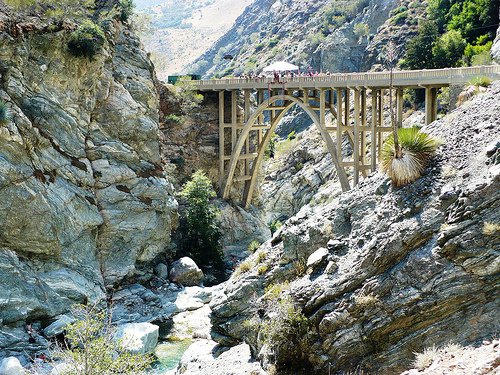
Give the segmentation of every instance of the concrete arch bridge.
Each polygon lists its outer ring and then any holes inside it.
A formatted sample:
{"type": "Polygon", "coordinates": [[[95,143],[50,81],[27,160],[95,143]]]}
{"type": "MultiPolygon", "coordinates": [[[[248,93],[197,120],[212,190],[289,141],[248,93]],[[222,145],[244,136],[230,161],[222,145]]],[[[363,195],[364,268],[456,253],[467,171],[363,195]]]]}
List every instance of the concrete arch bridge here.
{"type": "MultiPolygon", "coordinates": [[[[278,84],[273,78],[257,79],[224,79],[193,81],[193,88],[199,91],[219,91],[219,171],[221,192],[224,199],[230,199],[232,185],[238,182],[244,182],[243,205],[248,208],[252,200],[264,154],[274,131],[286,113],[294,106],[299,106],[307,113],[320,133],[332,158],[342,189],[346,191],[359,182],[360,177],[376,170],[380,157],[384,134],[392,131],[390,124],[385,124],[383,115],[385,95],[390,88],[391,77],[389,72],[336,74],[325,76],[284,78],[278,84]],[[353,148],[352,158],[344,160],[341,147],[344,134],[348,136],[353,148]],[[334,123],[326,123],[329,111],[333,115],[334,123]],[[243,114],[239,109],[238,100],[243,97],[243,114]],[[346,172],[349,167],[353,171],[351,181],[346,172]],[[245,172],[237,176],[237,171],[245,172]]],[[[398,126],[402,126],[403,114],[403,90],[407,88],[425,88],[425,102],[426,124],[433,122],[437,115],[437,93],[440,88],[464,84],[477,77],[487,77],[493,80],[500,78],[500,65],[411,71],[394,71],[392,77],[396,119],[398,126]]]]}

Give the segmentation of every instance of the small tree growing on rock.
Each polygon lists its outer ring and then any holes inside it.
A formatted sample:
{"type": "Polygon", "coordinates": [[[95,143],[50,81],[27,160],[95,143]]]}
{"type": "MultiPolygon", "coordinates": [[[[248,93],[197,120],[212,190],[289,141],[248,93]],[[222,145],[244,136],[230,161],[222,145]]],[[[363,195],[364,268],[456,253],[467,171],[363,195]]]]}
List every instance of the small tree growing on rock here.
{"type": "Polygon", "coordinates": [[[143,373],[153,363],[152,355],[132,354],[121,348],[120,344],[114,337],[114,330],[112,326],[110,317],[105,310],[101,310],[96,306],[74,305],[71,310],[77,321],[66,327],[66,340],[65,345],[58,345],[52,353],[52,357],[65,363],[65,367],[60,373],[73,375],[116,374],[134,374],[143,373]]]}
{"type": "Polygon", "coordinates": [[[219,209],[210,202],[216,195],[210,180],[203,171],[199,170],[193,174],[191,180],[184,185],[179,195],[187,201],[186,220],[186,237],[183,245],[185,254],[189,256],[205,271],[207,270],[219,279],[223,278],[224,264],[222,257],[222,252],[220,241],[222,235],[217,218],[219,214],[219,209]]]}
{"type": "Polygon", "coordinates": [[[95,56],[103,46],[105,41],[105,35],[101,27],[90,20],[86,19],[71,35],[68,44],[68,49],[73,55],[91,58],[95,56]]]}

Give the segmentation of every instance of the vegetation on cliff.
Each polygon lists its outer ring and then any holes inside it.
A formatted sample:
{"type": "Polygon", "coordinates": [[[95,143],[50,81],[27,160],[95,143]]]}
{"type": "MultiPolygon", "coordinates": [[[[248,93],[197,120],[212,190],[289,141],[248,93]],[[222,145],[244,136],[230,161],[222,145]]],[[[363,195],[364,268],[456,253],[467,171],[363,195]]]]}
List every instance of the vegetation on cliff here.
{"type": "Polygon", "coordinates": [[[216,206],[210,202],[216,195],[211,182],[204,172],[200,170],[193,174],[191,180],[186,183],[179,195],[186,200],[187,206],[185,217],[185,236],[182,242],[182,247],[181,252],[190,257],[206,272],[207,271],[221,281],[224,276],[224,264],[222,260],[222,252],[220,242],[222,233],[217,219],[219,212],[216,206]]]}
{"type": "Polygon", "coordinates": [[[410,69],[425,69],[451,67],[466,65],[486,64],[492,62],[489,53],[495,36],[499,18],[499,3],[495,0],[429,0],[427,9],[428,18],[420,24],[417,36],[408,43],[406,54],[401,66],[410,69]]]}

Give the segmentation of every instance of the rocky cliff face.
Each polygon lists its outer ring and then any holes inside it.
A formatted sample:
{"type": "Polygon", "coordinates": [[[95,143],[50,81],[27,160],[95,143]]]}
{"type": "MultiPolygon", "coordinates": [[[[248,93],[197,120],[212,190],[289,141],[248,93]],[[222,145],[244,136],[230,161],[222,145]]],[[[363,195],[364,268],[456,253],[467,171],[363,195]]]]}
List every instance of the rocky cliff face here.
{"type": "Polygon", "coordinates": [[[138,40],[125,24],[111,19],[101,21],[107,39],[103,50],[92,60],[74,57],[67,52],[69,33],[77,26],[70,21],[58,22],[12,11],[2,5],[0,9],[0,98],[7,103],[11,117],[7,124],[0,127],[0,323],[0,345],[14,352],[28,342],[25,330],[18,328],[26,321],[38,321],[61,313],[75,302],[94,301],[103,297],[105,288],[121,282],[124,278],[141,276],[140,267],[168,251],[171,231],[176,224],[177,204],[160,165],[157,93],[154,84],[153,68],[138,40]]]}
{"type": "Polygon", "coordinates": [[[350,192],[336,196],[334,185],[327,189],[334,198],[329,202],[305,206],[249,260],[250,270],[234,275],[225,287],[224,293],[211,302],[214,337],[222,343],[231,344],[244,340],[250,344],[253,354],[268,364],[275,362],[284,367],[296,352],[288,345],[271,345],[266,341],[275,318],[276,304],[287,299],[306,318],[307,332],[299,337],[289,336],[287,342],[294,342],[302,348],[301,365],[318,374],[359,368],[391,374],[409,367],[415,353],[433,345],[439,346],[450,342],[473,343],[498,332],[498,251],[500,240],[499,226],[500,142],[498,115],[500,108],[500,84],[495,84],[492,88],[426,129],[429,133],[443,138],[445,143],[424,177],[406,187],[395,189],[385,177],[379,174],[371,176],[350,192]]]}
{"type": "Polygon", "coordinates": [[[379,60],[380,47],[386,43],[388,38],[393,38],[402,46],[416,30],[417,19],[424,11],[424,6],[417,3],[404,0],[358,0],[350,2],[338,3],[304,0],[257,0],[246,9],[236,22],[235,26],[210,49],[198,59],[195,66],[199,72],[208,75],[227,75],[253,72],[258,73],[272,61],[284,59],[301,66],[304,70],[311,67],[315,70],[338,72],[367,70],[379,60]],[[405,15],[395,19],[396,15],[390,12],[397,8],[405,15]],[[224,59],[225,55],[234,59],[224,59]]]}

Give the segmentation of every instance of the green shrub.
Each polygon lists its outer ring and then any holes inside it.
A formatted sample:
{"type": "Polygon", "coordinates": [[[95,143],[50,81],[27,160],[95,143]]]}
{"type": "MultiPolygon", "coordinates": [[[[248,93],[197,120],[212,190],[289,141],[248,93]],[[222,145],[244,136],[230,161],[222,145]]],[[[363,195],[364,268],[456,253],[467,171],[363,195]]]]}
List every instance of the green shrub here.
{"type": "Polygon", "coordinates": [[[7,5],[13,8],[18,9],[26,8],[32,6],[36,4],[36,1],[34,0],[4,0],[6,5],[7,5]]]}
{"type": "Polygon", "coordinates": [[[297,138],[296,131],[294,130],[288,134],[287,139],[288,140],[290,141],[295,139],[297,138]]]}
{"type": "Polygon", "coordinates": [[[295,304],[291,296],[286,294],[288,288],[288,284],[277,284],[266,288],[266,293],[264,297],[265,309],[266,314],[260,325],[260,338],[264,344],[268,346],[274,354],[279,365],[303,366],[307,362],[307,354],[308,350],[306,337],[309,327],[309,322],[307,318],[295,304]]]}
{"type": "Polygon", "coordinates": [[[275,47],[279,42],[279,38],[277,37],[275,37],[271,39],[268,42],[268,47],[271,48],[275,47]]]}
{"type": "Polygon", "coordinates": [[[80,57],[80,56],[90,58],[94,57],[100,50],[103,46],[105,41],[105,35],[102,29],[96,24],[90,20],[85,20],[71,35],[68,44],[69,51],[74,55],[80,57]]]}
{"type": "Polygon", "coordinates": [[[184,185],[180,195],[187,203],[186,218],[186,236],[183,246],[183,252],[190,257],[205,271],[209,270],[219,281],[224,277],[224,263],[222,259],[222,248],[220,244],[220,240],[222,235],[217,218],[219,214],[217,207],[211,203],[211,199],[215,197],[216,195],[211,182],[202,170],[193,173],[191,180],[184,185]]]}
{"type": "Polygon", "coordinates": [[[259,241],[255,240],[253,240],[248,246],[248,248],[247,248],[250,253],[253,253],[260,247],[261,243],[259,241]]]}
{"type": "Polygon", "coordinates": [[[10,117],[9,110],[7,105],[4,101],[0,100],[0,125],[4,125],[8,123],[10,119],[10,117]]]}
{"type": "Polygon", "coordinates": [[[475,77],[469,81],[470,85],[478,87],[486,87],[490,86],[492,82],[490,78],[485,76],[477,76],[479,77],[475,77]]]}
{"type": "Polygon", "coordinates": [[[122,22],[126,22],[132,16],[134,8],[134,4],[133,0],[120,0],[119,3],[120,19],[122,22]]]}
{"type": "Polygon", "coordinates": [[[434,153],[440,144],[440,142],[429,135],[420,131],[417,127],[411,128],[402,128],[398,130],[398,137],[400,146],[402,150],[402,157],[397,158],[395,154],[394,139],[392,134],[385,140],[382,150],[381,168],[383,172],[387,173],[395,186],[402,186],[412,182],[420,178],[425,168],[428,161],[434,153]]]}
{"type": "Polygon", "coordinates": [[[180,124],[183,122],[183,118],[174,114],[170,114],[165,117],[165,121],[172,124],[180,124]]]}
{"type": "Polygon", "coordinates": [[[404,24],[404,23],[408,16],[408,12],[406,11],[405,11],[395,15],[391,20],[391,23],[394,25],[399,25],[404,24]]]}
{"type": "Polygon", "coordinates": [[[123,374],[142,373],[153,363],[153,357],[149,355],[127,353],[114,338],[114,330],[111,324],[111,317],[104,311],[100,310],[95,306],[74,305],[72,311],[77,321],[66,327],[66,345],[57,346],[52,355],[53,359],[64,362],[69,366],[66,373],[87,375],[96,374],[123,374]]]}
{"type": "Polygon", "coordinates": [[[461,65],[464,52],[467,43],[458,30],[451,30],[440,37],[436,42],[432,49],[432,51],[434,62],[434,67],[439,68],[456,67],[461,65]]]}
{"type": "Polygon", "coordinates": [[[268,223],[268,226],[271,232],[271,234],[273,234],[277,231],[282,227],[282,224],[280,220],[278,219],[274,220],[273,220],[268,223]]]}

